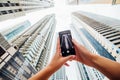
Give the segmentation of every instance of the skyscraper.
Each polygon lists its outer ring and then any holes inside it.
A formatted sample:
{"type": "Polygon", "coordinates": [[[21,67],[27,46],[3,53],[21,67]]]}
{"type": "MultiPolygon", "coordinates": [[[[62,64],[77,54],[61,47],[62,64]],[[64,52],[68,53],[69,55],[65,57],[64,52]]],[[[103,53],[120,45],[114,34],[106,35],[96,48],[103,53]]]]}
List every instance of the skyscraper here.
{"type": "Polygon", "coordinates": [[[6,31],[6,33],[3,33],[1,36],[0,45],[1,43],[0,50],[0,58],[2,66],[1,64],[0,66],[0,79],[6,80],[18,80],[18,79],[22,80],[26,80],[38,71],[42,69],[42,68],[46,66],[48,61],[51,48],[51,43],[55,29],[55,17],[53,13],[52,15],[48,15],[39,21],[34,25],[30,27],[30,22],[28,21],[26,21],[20,24],[13,28],[6,31]]]}
{"type": "Polygon", "coordinates": [[[120,4],[120,1],[118,0],[66,0],[67,4],[71,5],[75,5],[86,4],[120,4]]]}
{"type": "MultiPolygon", "coordinates": [[[[0,33],[0,79],[5,80],[26,80],[38,71],[42,69],[47,63],[49,59],[49,56],[51,48],[51,42],[54,34],[56,22],[55,19],[55,15],[53,14],[45,16],[33,25],[29,20],[29,19],[24,20],[21,22],[17,23],[13,26],[11,25],[12,27],[5,30],[0,33]]],[[[44,8],[48,8],[54,6],[54,4],[52,0],[8,0],[0,0],[0,21],[4,21],[5,20],[14,18],[27,15],[26,14],[26,12],[32,12],[36,10],[36,11],[44,8]]]]}
{"type": "Polygon", "coordinates": [[[24,58],[19,51],[18,51],[12,46],[8,43],[3,36],[3,35],[0,34],[0,42],[1,40],[0,45],[0,79],[5,80],[14,80],[12,79],[16,80],[20,79],[21,80],[26,80],[31,76],[36,73],[36,71],[24,58]]]}
{"type": "Polygon", "coordinates": [[[68,80],[65,69],[65,66],[62,66],[58,71],[53,74],[49,80],[68,80]]]}
{"type": "Polygon", "coordinates": [[[23,16],[27,13],[25,12],[29,12],[42,9],[47,8],[54,6],[54,5],[53,1],[45,0],[0,0],[0,21],[1,21],[12,18],[23,16]]]}
{"type": "MultiPolygon", "coordinates": [[[[119,62],[119,32],[120,32],[119,29],[119,20],[117,20],[107,17],[103,16],[90,13],[84,12],[75,12],[74,14],[73,12],[72,19],[73,19],[71,27],[75,35],[76,37],[77,35],[77,40],[89,50],[93,53],[96,54],[100,55],[115,61],[119,62]]],[[[106,78],[104,75],[95,69],[93,68],[91,68],[82,64],[78,63],[78,67],[80,70],[80,74],[82,79],[85,80],[95,80],[97,79],[102,80],[106,78]]]]}

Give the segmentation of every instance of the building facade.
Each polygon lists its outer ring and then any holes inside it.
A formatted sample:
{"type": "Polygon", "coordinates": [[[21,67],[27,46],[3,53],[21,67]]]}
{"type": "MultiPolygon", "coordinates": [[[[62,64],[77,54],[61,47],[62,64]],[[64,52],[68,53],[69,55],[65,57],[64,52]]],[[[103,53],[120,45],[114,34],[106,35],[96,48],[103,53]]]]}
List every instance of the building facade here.
{"type": "Polygon", "coordinates": [[[68,80],[66,73],[65,66],[62,66],[59,70],[52,75],[49,80],[68,80]]]}
{"type": "MultiPolygon", "coordinates": [[[[120,46],[119,39],[120,41],[119,36],[120,29],[119,24],[120,26],[119,20],[114,19],[107,17],[94,14],[87,13],[85,12],[81,12],[81,14],[77,13],[79,14],[78,19],[80,19],[79,22],[81,19],[82,24],[81,22],[82,26],[86,26],[84,28],[88,31],[86,32],[90,32],[88,33],[95,36],[92,36],[108,51],[110,55],[111,55],[115,58],[118,63],[119,61],[119,57],[120,59],[119,53],[120,49],[119,44],[120,46]],[[85,15],[82,15],[83,14],[85,15]]],[[[75,15],[77,15],[76,13],[75,15]]]]}
{"type": "MultiPolygon", "coordinates": [[[[119,54],[119,40],[120,42],[119,35],[120,29],[119,25],[119,20],[117,20],[107,17],[103,16],[90,13],[84,12],[75,12],[74,14],[73,12],[72,18],[72,22],[73,22],[71,27],[75,35],[76,37],[77,35],[77,40],[89,50],[93,53],[99,55],[100,55],[115,61],[120,62],[119,57],[120,59],[119,54]]],[[[78,63],[78,68],[80,69],[80,73],[82,80],[97,80],[95,79],[101,80],[105,80],[108,78],[106,77],[101,73],[95,69],[82,64],[78,63]]]]}
{"type": "Polygon", "coordinates": [[[51,49],[51,45],[55,28],[56,23],[55,19],[55,15],[53,13],[52,15],[48,15],[46,16],[42,19],[38,21],[35,25],[31,26],[30,25],[29,21],[26,21],[22,23],[17,25],[11,29],[7,30],[6,33],[2,33],[0,36],[1,41],[0,44],[0,64],[1,62],[0,69],[0,79],[5,80],[26,80],[33,75],[38,71],[40,70],[47,65],[51,49]]]}
{"type": "Polygon", "coordinates": [[[3,80],[26,80],[31,76],[36,73],[36,71],[24,58],[19,51],[17,51],[15,47],[10,45],[7,40],[6,40],[2,34],[0,34],[0,42],[1,40],[0,45],[0,79],[3,80]]]}
{"type": "Polygon", "coordinates": [[[21,17],[19,16],[23,16],[27,13],[25,12],[28,12],[34,11],[39,9],[48,8],[54,6],[54,2],[52,0],[48,1],[50,0],[0,0],[0,21],[6,20],[12,18],[21,17]]]}
{"type": "Polygon", "coordinates": [[[87,4],[120,4],[120,1],[118,0],[66,0],[66,3],[70,5],[74,5],[87,4]]]}

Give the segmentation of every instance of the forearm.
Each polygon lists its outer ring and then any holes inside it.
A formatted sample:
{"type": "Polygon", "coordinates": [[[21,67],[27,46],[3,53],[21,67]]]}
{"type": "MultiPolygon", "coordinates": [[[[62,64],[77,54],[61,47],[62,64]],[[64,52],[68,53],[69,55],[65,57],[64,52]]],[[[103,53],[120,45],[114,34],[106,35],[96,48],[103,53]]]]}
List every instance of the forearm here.
{"type": "Polygon", "coordinates": [[[118,63],[114,61],[108,59],[97,55],[94,55],[92,62],[93,62],[93,67],[97,69],[103,73],[105,75],[112,80],[116,80],[120,79],[119,73],[120,75],[120,68],[119,70],[120,66],[120,63],[118,63]]]}
{"type": "Polygon", "coordinates": [[[28,80],[48,80],[48,79],[56,70],[51,67],[52,66],[48,66],[46,67],[37,73],[28,80]]]}

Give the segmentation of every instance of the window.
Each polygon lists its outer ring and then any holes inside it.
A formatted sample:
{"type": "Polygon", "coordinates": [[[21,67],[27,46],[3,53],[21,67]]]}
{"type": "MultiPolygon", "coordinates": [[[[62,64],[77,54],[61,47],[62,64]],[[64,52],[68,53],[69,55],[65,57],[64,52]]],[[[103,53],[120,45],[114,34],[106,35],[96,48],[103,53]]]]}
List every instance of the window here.
{"type": "Polygon", "coordinates": [[[113,31],[115,32],[111,32],[103,35],[104,36],[110,35],[111,34],[119,32],[120,31],[113,31]]]}
{"type": "Polygon", "coordinates": [[[118,43],[113,43],[116,45],[120,44],[120,42],[116,42],[118,43]]]}
{"type": "Polygon", "coordinates": [[[19,9],[19,12],[23,10],[21,9],[19,9]]]}
{"type": "Polygon", "coordinates": [[[13,3],[11,3],[11,6],[15,6],[15,4],[13,3]]]}
{"type": "Polygon", "coordinates": [[[120,37],[115,38],[110,40],[111,41],[119,40],[120,38],[120,37]]]}
{"type": "Polygon", "coordinates": [[[112,28],[106,27],[108,28],[103,28],[96,30],[99,32],[101,32],[112,28]]]}
{"type": "Polygon", "coordinates": [[[97,30],[99,29],[106,28],[101,26],[99,26],[101,27],[97,26],[98,27],[92,27],[97,30]]]}
{"type": "Polygon", "coordinates": [[[18,12],[18,10],[16,9],[13,11],[18,12]]]}
{"type": "Polygon", "coordinates": [[[6,1],[9,3],[10,3],[10,1],[6,1]]]}
{"type": "Polygon", "coordinates": [[[113,37],[118,36],[120,35],[120,32],[119,34],[111,35],[113,36],[105,37],[108,39],[113,37]]]}
{"type": "Polygon", "coordinates": [[[7,12],[5,11],[1,11],[2,14],[7,14],[7,12]]]}
{"type": "Polygon", "coordinates": [[[16,6],[20,6],[19,3],[15,3],[16,6]]]}
{"type": "Polygon", "coordinates": [[[109,29],[107,30],[106,30],[102,32],[99,33],[102,34],[108,32],[115,30],[116,29],[109,29]]]}
{"type": "Polygon", "coordinates": [[[3,4],[5,7],[9,7],[9,4],[7,3],[3,3],[3,4]]]}
{"type": "Polygon", "coordinates": [[[120,49],[117,49],[116,52],[117,54],[120,53],[120,49]]]}
{"type": "Polygon", "coordinates": [[[0,3],[0,7],[3,7],[3,5],[4,4],[0,3]]]}
{"type": "Polygon", "coordinates": [[[5,51],[0,45],[0,56],[2,56],[5,52],[5,51]]]}
{"type": "Polygon", "coordinates": [[[13,11],[12,10],[8,10],[9,13],[13,13],[13,11]]]}

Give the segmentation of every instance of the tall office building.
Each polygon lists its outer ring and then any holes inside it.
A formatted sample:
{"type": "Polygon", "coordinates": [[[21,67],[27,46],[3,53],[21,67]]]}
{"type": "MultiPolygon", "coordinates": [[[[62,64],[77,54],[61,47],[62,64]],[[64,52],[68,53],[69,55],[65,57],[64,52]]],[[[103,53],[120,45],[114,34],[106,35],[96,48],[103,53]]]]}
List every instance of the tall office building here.
{"type": "Polygon", "coordinates": [[[56,72],[51,76],[49,80],[68,80],[65,69],[65,66],[62,67],[56,72]]]}
{"type": "MultiPolygon", "coordinates": [[[[46,16],[34,24],[31,25],[31,23],[29,19],[28,20],[24,20],[21,22],[17,23],[13,26],[12,27],[5,30],[0,33],[0,79],[5,80],[26,80],[44,67],[46,66],[49,59],[49,57],[51,49],[51,42],[53,38],[55,27],[56,26],[55,15],[53,14],[46,16]]],[[[0,0],[0,21],[1,21],[18,17],[27,15],[26,14],[26,12],[32,12],[36,10],[36,11],[44,8],[48,8],[53,6],[54,5],[53,0],[8,0],[0,0]]]]}
{"type": "Polygon", "coordinates": [[[31,76],[36,73],[36,71],[24,58],[19,51],[18,51],[13,47],[15,46],[11,46],[8,42],[3,36],[4,35],[0,34],[0,79],[3,80],[26,80],[31,76]]]}
{"type": "Polygon", "coordinates": [[[18,17],[23,16],[27,13],[25,12],[29,12],[42,9],[47,8],[54,6],[54,2],[51,0],[0,0],[0,21],[6,20],[7,19],[14,18],[18,17]]]}
{"type": "Polygon", "coordinates": [[[74,5],[87,4],[120,4],[120,1],[118,0],[66,0],[66,3],[70,5],[74,5]]]}
{"type": "Polygon", "coordinates": [[[23,55],[32,65],[34,67],[38,70],[42,69],[45,65],[46,67],[47,61],[48,63],[47,59],[48,60],[51,48],[51,45],[54,32],[56,23],[55,18],[55,16],[53,15],[49,15],[45,17],[39,21],[34,25],[29,30],[24,33],[23,34],[23,35],[18,38],[19,39],[14,40],[13,44],[17,45],[18,48],[19,46],[19,50],[23,55]]]}
{"type": "MultiPolygon", "coordinates": [[[[119,23],[120,21],[118,20],[103,16],[90,13],[84,12],[75,12],[74,14],[73,12],[72,18],[72,22],[73,22],[71,27],[74,33],[77,38],[77,40],[89,50],[93,53],[96,54],[100,55],[115,61],[120,62],[120,54],[119,56],[120,50],[120,46],[119,48],[120,40],[119,36],[120,34],[120,23],[119,23]]],[[[106,77],[101,73],[95,69],[84,65],[79,63],[76,64],[78,64],[78,68],[80,72],[79,72],[82,79],[83,80],[97,80],[95,79],[101,80],[105,80],[108,78],[106,77]]]]}
{"type": "Polygon", "coordinates": [[[36,23],[35,25],[31,26],[29,21],[22,22],[21,24],[15,25],[17,26],[12,28],[4,32],[7,32],[5,33],[0,34],[0,64],[1,62],[0,69],[0,79],[5,80],[26,80],[38,71],[42,69],[42,68],[46,66],[49,58],[51,47],[51,42],[53,38],[53,36],[55,29],[55,17],[53,13],[52,15],[48,15],[43,18],[36,23]]]}

